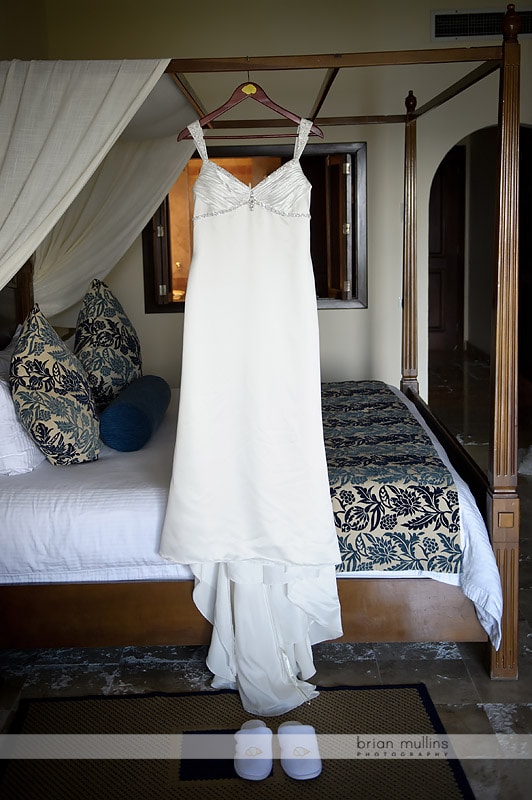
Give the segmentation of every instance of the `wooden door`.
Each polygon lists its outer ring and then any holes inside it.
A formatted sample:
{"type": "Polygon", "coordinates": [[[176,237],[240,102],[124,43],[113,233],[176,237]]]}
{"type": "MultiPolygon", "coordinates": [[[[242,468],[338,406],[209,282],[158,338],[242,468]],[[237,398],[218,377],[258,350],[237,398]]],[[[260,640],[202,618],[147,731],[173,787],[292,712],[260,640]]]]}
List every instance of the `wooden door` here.
{"type": "Polygon", "coordinates": [[[446,156],[436,172],[431,189],[429,209],[429,350],[438,351],[450,351],[463,348],[464,274],[465,171],[465,147],[456,145],[446,156]]]}

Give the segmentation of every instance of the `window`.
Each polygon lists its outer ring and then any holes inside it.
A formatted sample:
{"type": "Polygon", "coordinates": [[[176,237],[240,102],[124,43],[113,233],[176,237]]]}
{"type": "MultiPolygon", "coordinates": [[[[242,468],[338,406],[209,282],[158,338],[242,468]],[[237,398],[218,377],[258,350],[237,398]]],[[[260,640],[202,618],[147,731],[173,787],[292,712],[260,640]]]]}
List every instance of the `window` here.
{"type": "MultiPolygon", "coordinates": [[[[311,251],[314,270],[318,308],[367,308],[366,248],[366,143],[347,144],[308,145],[300,159],[301,167],[312,185],[311,206],[311,251]]],[[[201,159],[195,156],[190,161],[143,232],[145,307],[147,313],[183,311],[186,299],[187,280],[193,249],[193,233],[192,218],[193,202],[192,187],[201,167],[201,159]]],[[[244,182],[255,184],[293,156],[293,146],[248,146],[209,148],[209,157],[226,168],[244,182]]],[[[284,287],[273,287],[273,293],[282,291],[284,287]]]]}

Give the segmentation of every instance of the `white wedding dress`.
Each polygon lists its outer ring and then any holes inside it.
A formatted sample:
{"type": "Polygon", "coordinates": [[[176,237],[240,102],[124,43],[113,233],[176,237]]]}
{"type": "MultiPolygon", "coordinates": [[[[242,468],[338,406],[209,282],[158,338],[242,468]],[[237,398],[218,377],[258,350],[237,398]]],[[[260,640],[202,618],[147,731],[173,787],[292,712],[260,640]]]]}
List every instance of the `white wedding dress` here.
{"type": "Polygon", "coordinates": [[[318,326],[315,287],[310,252],[310,185],[298,163],[312,123],[302,119],[292,158],[252,189],[209,159],[199,123],[188,126],[204,164],[194,186],[194,252],[187,289],[180,403],[172,479],[160,550],[162,557],[190,565],[195,577],[194,600],[201,613],[214,624],[207,664],[214,675],[213,687],[237,687],[245,709],[257,716],[280,715],[317,695],[308,679],[315,673],[310,645],[342,635],[335,569],[340,558],[331,505],[322,429],[318,326]]]}

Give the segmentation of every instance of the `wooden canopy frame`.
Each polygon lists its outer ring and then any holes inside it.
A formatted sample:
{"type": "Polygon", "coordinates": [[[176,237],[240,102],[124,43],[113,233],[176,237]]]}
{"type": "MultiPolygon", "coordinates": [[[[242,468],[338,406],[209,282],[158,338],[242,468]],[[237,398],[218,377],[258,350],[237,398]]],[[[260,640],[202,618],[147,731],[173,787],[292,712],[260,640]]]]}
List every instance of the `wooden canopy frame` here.
{"type": "MultiPolygon", "coordinates": [[[[517,352],[519,108],[520,48],[518,42],[519,19],[514,6],[509,4],[504,20],[501,46],[305,56],[171,60],[167,68],[201,117],[206,114],[186,79],[186,74],[264,70],[326,69],[326,75],[309,116],[318,126],[403,123],[405,131],[402,361],[401,390],[414,401],[438,435],[484,511],[502,581],[504,606],[502,645],[497,653],[490,647],[490,673],[493,679],[516,679],[518,670],[518,598],[519,500],[517,490],[517,352]],[[416,119],[499,69],[499,192],[495,289],[495,315],[491,364],[492,378],[492,405],[489,470],[486,476],[432,414],[419,395],[418,368],[416,217],[416,119]],[[482,61],[480,66],[418,109],[412,92],[407,98],[405,115],[322,117],[318,114],[340,69],[356,67],[435,64],[482,61]]],[[[37,646],[186,643],[197,644],[209,641],[211,629],[192,603],[191,581],[179,582],[139,582],[108,584],[0,586],[1,646],[37,646]]],[[[362,580],[339,579],[345,641],[487,641],[472,606],[457,587],[422,579],[395,580],[366,578],[362,580]]],[[[281,119],[247,120],[216,119],[209,123],[214,130],[273,128],[288,124],[281,119]]]]}
{"type": "MultiPolygon", "coordinates": [[[[520,73],[519,18],[514,5],[509,4],[503,22],[503,42],[499,46],[280,57],[197,59],[173,59],[166,69],[199,113],[204,116],[205,112],[186,79],[186,74],[264,70],[327,69],[326,75],[309,116],[319,127],[403,122],[405,129],[402,358],[401,388],[417,405],[445,445],[451,458],[470,484],[485,515],[502,581],[504,602],[503,643],[498,653],[492,652],[492,677],[517,677],[519,521],[517,429],[518,367],[517,361],[519,150],[519,89],[520,73]],[[433,416],[419,396],[418,368],[417,291],[416,123],[419,117],[446,102],[499,69],[499,198],[496,223],[497,245],[494,299],[495,313],[491,359],[492,401],[488,476],[484,475],[458,443],[433,416]],[[320,117],[319,112],[340,70],[345,68],[402,65],[441,64],[454,62],[482,62],[476,68],[418,109],[415,97],[411,91],[405,101],[406,115],[320,117]]],[[[216,129],[272,128],[287,125],[280,119],[245,120],[215,120],[209,124],[216,129]]]]}

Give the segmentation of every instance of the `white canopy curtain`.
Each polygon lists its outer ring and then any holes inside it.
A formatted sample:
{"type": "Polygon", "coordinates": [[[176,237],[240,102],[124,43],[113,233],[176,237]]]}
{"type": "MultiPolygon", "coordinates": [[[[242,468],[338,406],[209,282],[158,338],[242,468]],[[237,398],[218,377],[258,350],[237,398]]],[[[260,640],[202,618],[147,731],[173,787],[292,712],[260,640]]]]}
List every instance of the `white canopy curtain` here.
{"type": "Polygon", "coordinates": [[[101,162],[160,77],[168,63],[168,59],[158,60],[0,62],[0,288],[4,286],[36,249],[65,211],[101,162]]]}
{"type": "Polygon", "coordinates": [[[95,173],[36,251],[34,261],[34,296],[46,316],[52,316],[68,308],[82,298],[92,278],[104,279],[133,242],[168,192],[194,151],[196,145],[191,141],[178,143],[174,136],[142,142],[118,141],[95,173]]]}

